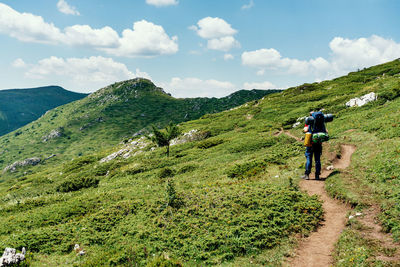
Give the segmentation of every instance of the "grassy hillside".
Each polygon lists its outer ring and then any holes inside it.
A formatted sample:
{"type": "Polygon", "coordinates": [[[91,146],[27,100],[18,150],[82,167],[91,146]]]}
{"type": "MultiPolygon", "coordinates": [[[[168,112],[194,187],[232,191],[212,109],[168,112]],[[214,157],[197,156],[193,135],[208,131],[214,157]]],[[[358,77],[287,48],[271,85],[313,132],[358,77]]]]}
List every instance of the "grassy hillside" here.
{"type": "Polygon", "coordinates": [[[15,130],[37,119],[47,111],[59,106],[82,98],[86,96],[86,94],[71,92],[57,86],[48,86],[44,87],[26,89],[22,89],[0,90],[0,136],[15,130]]]}
{"type": "Polygon", "coordinates": [[[84,155],[118,144],[124,138],[130,139],[135,133],[143,133],[143,130],[151,124],[162,126],[171,121],[176,123],[199,118],[204,114],[219,112],[239,105],[277,91],[278,90],[243,90],[223,98],[210,98],[176,99],[165,93],[161,88],[157,88],[151,81],[144,79],[136,79],[127,81],[116,83],[100,90],[81,100],[58,107],[48,112],[38,120],[0,138],[0,169],[16,161],[34,157],[45,158],[53,154],[57,154],[56,160],[84,155]],[[56,138],[48,137],[52,132],[57,134],[56,138]]]}
{"type": "MultiPolygon", "coordinates": [[[[371,204],[378,205],[381,210],[380,221],[398,242],[400,238],[400,106],[400,61],[396,60],[329,81],[298,86],[248,103],[236,109],[203,116],[199,119],[181,123],[180,127],[184,133],[194,129],[208,133],[208,139],[172,146],[171,157],[167,158],[162,148],[155,148],[150,144],[144,148],[137,148],[127,160],[121,157],[102,164],[100,159],[124,147],[122,144],[93,153],[88,150],[80,157],[72,153],[74,159],[61,161],[55,157],[34,167],[4,174],[0,183],[0,249],[9,246],[19,248],[26,247],[31,253],[28,260],[38,267],[50,264],[91,266],[112,265],[145,266],[160,266],[162,262],[174,267],[178,263],[188,266],[220,265],[225,266],[251,266],[280,265],[293,248],[296,236],[306,235],[318,226],[323,216],[320,200],[300,192],[297,187],[299,177],[304,171],[304,149],[302,145],[286,135],[274,136],[281,126],[300,138],[302,125],[292,129],[293,123],[313,110],[322,109],[327,113],[335,113],[335,120],[327,125],[331,138],[323,151],[339,154],[340,143],[353,144],[357,146],[350,168],[342,172],[337,171],[325,182],[328,192],[360,209],[371,204]],[[344,104],[352,98],[361,96],[371,92],[378,93],[378,100],[361,107],[348,108],[344,104]],[[76,256],[75,243],[86,252],[85,256],[76,256]]],[[[337,246],[335,266],[391,265],[376,257],[379,246],[360,236],[349,225],[337,246]]],[[[84,112],[69,112],[70,124],[64,127],[67,137],[79,139],[68,129],[81,127],[86,124],[85,111],[98,107],[105,97],[105,89],[78,103],[95,99],[97,104],[85,106],[84,112]]],[[[95,124],[90,136],[80,135],[81,141],[88,143],[97,141],[97,147],[104,141],[97,138],[103,129],[95,124]]],[[[107,121],[117,112],[124,112],[117,108],[108,111],[106,101],[100,115],[107,121]]],[[[67,109],[65,105],[42,117],[47,120],[67,109]]],[[[102,135],[118,136],[108,129],[102,135]]],[[[10,143],[6,146],[12,151],[17,148],[10,143]]],[[[53,141],[62,148],[62,141],[53,141]]],[[[32,130],[24,127],[23,134],[32,130]]],[[[113,125],[117,127],[118,119],[113,125]]]]}

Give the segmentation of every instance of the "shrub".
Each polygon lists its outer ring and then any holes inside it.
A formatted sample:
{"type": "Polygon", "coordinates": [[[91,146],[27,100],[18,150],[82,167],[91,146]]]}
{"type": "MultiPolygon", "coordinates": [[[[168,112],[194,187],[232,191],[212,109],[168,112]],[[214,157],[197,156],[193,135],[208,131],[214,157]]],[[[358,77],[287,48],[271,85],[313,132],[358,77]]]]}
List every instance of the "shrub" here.
{"type": "Polygon", "coordinates": [[[178,170],[178,172],[176,173],[181,174],[191,172],[198,168],[198,166],[194,165],[186,165],[182,167],[178,170]]]}
{"type": "Polygon", "coordinates": [[[158,177],[162,179],[165,178],[172,177],[175,173],[175,171],[167,167],[166,167],[162,169],[161,169],[158,175],[158,177]]]}
{"type": "Polygon", "coordinates": [[[197,147],[201,149],[207,149],[218,145],[223,143],[223,140],[221,139],[209,139],[205,140],[197,144],[197,147]]]}
{"type": "Polygon", "coordinates": [[[90,177],[82,177],[84,178],[79,177],[75,177],[67,180],[60,184],[56,189],[59,192],[66,192],[77,191],[83,188],[96,187],[97,187],[99,183],[99,179],[98,178],[90,177]]]}
{"type": "Polygon", "coordinates": [[[166,255],[159,255],[161,256],[157,256],[145,266],[150,267],[182,267],[183,265],[179,262],[175,260],[171,259],[166,255]]]}
{"type": "Polygon", "coordinates": [[[168,206],[179,209],[183,204],[183,201],[179,195],[177,194],[173,180],[169,179],[167,182],[166,187],[166,204],[167,208],[168,206]]]}
{"type": "Polygon", "coordinates": [[[64,165],[63,170],[64,173],[71,172],[74,170],[80,169],[80,168],[84,166],[92,163],[98,160],[98,157],[92,156],[84,156],[73,160],[70,162],[64,165]]]}
{"type": "Polygon", "coordinates": [[[245,178],[253,176],[265,170],[266,166],[267,165],[263,162],[257,161],[251,161],[253,162],[249,162],[242,164],[235,164],[235,166],[228,170],[227,173],[228,177],[233,178],[245,178]]]}

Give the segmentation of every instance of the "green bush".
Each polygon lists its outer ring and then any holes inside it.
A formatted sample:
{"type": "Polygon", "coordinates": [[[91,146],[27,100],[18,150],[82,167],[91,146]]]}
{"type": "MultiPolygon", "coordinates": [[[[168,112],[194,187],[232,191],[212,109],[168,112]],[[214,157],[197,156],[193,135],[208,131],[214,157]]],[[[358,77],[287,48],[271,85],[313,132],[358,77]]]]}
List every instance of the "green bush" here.
{"type": "Polygon", "coordinates": [[[73,171],[81,168],[86,165],[90,164],[97,161],[98,159],[98,157],[94,156],[83,156],[76,159],[75,159],[68,163],[64,165],[63,170],[64,173],[72,172],[73,171]]]}
{"type": "Polygon", "coordinates": [[[198,167],[197,165],[193,165],[189,164],[190,165],[185,165],[180,168],[177,172],[179,174],[181,174],[191,172],[197,169],[198,167]]]}
{"type": "Polygon", "coordinates": [[[165,255],[161,255],[153,258],[146,266],[149,267],[182,267],[183,265],[179,262],[175,260],[169,258],[169,257],[165,255]]]}
{"type": "Polygon", "coordinates": [[[100,180],[98,178],[90,177],[76,177],[69,179],[60,184],[56,189],[59,192],[66,192],[77,191],[84,188],[95,187],[99,186],[98,185],[100,180]]]}
{"type": "Polygon", "coordinates": [[[218,145],[223,143],[223,140],[221,139],[207,139],[197,144],[197,147],[201,149],[207,149],[218,145]]]}
{"type": "Polygon", "coordinates": [[[175,174],[175,171],[167,167],[166,167],[162,169],[161,169],[158,175],[158,177],[162,179],[166,178],[171,177],[175,174]]]}
{"type": "Polygon", "coordinates": [[[253,176],[265,170],[266,166],[265,162],[255,161],[245,163],[241,164],[236,164],[226,172],[228,177],[233,178],[239,178],[241,179],[253,176]]]}

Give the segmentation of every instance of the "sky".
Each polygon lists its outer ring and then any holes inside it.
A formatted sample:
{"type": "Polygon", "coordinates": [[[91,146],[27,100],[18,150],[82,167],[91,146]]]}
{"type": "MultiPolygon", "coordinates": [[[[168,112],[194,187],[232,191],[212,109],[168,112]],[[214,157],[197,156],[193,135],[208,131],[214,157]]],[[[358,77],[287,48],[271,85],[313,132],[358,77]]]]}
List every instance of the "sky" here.
{"type": "Polygon", "coordinates": [[[140,77],[151,79],[155,84],[176,97],[222,97],[241,89],[283,89],[305,83],[318,82],[344,75],[351,71],[390,61],[400,57],[400,1],[396,0],[197,0],[33,0],[0,0],[0,89],[26,88],[51,85],[59,85],[70,91],[90,93],[115,82],[140,77]]]}

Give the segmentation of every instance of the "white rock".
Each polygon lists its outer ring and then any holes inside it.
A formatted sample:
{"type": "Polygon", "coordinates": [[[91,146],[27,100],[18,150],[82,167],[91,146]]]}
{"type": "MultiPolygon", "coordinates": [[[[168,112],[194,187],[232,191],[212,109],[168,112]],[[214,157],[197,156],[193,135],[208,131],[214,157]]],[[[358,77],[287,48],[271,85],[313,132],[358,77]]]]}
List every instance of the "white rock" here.
{"type": "Polygon", "coordinates": [[[75,244],[74,249],[74,250],[78,250],[80,248],[79,244],[75,244]]]}
{"type": "Polygon", "coordinates": [[[325,169],[330,170],[334,170],[334,166],[332,165],[329,166],[325,169]]]}
{"type": "Polygon", "coordinates": [[[295,128],[301,124],[301,122],[297,122],[293,124],[292,128],[295,128]]]}
{"type": "Polygon", "coordinates": [[[355,216],[351,215],[347,218],[349,218],[349,220],[353,219],[354,217],[355,216]]]}
{"type": "Polygon", "coordinates": [[[16,249],[12,248],[6,248],[1,258],[0,259],[0,267],[7,266],[11,266],[16,265],[25,260],[25,252],[26,252],[25,248],[22,249],[22,253],[16,253],[16,249]]]}
{"type": "Polygon", "coordinates": [[[362,214],[361,212],[358,212],[354,215],[359,216],[363,215],[362,214]]]}
{"type": "Polygon", "coordinates": [[[377,100],[377,95],[373,92],[370,93],[365,95],[360,97],[361,98],[354,98],[349,100],[346,104],[347,107],[352,107],[356,106],[360,107],[370,102],[377,100]]]}

